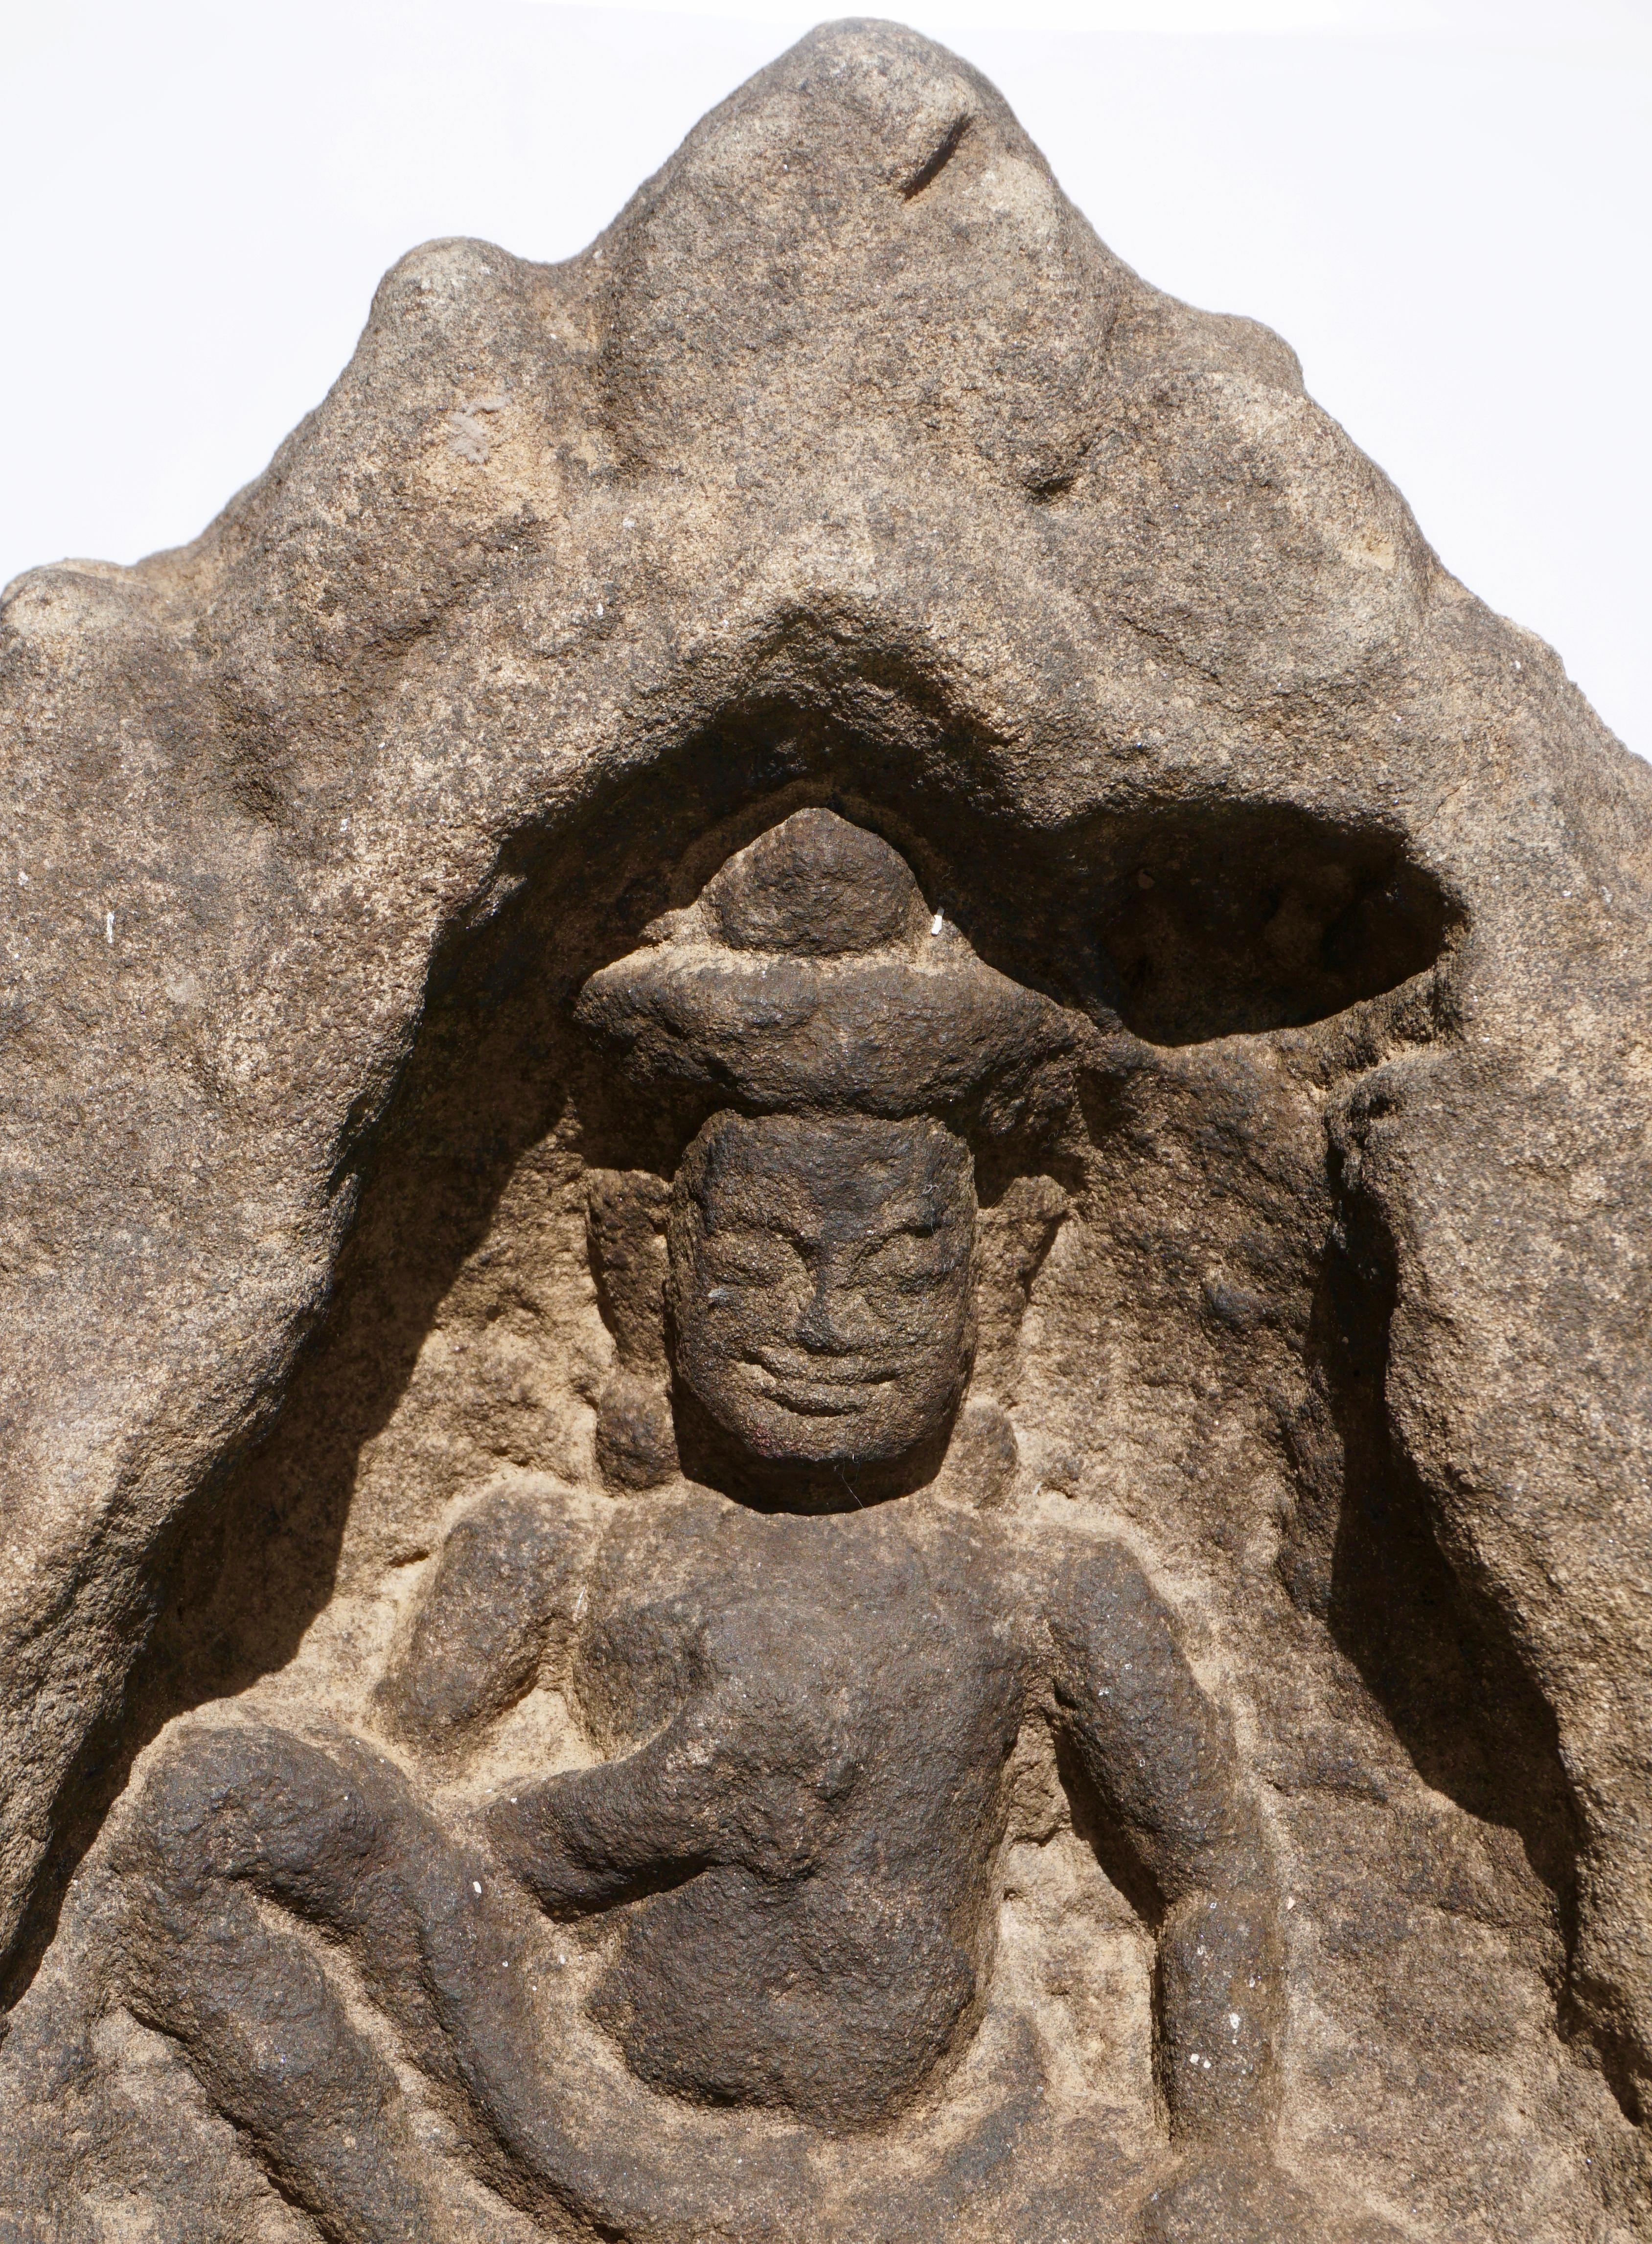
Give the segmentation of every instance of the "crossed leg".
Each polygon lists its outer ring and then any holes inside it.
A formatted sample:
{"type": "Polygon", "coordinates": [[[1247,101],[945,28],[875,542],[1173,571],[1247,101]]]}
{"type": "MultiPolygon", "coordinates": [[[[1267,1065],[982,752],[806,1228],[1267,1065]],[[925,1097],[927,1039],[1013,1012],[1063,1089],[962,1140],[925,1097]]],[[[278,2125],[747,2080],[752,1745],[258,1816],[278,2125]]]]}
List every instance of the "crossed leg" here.
{"type": "Polygon", "coordinates": [[[150,1777],[117,1846],[117,1866],[125,1894],[120,1943],[123,1993],[135,2016],[175,2038],[219,2109],[243,2130],[276,2182],[342,2244],[424,2244],[446,2226],[443,2206],[419,2177],[430,2170],[390,2067],[361,2031],[292,1918],[304,1918],[348,1952],[374,2002],[389,2014],[496,2182],[521,2183],[482,2119],[492,2065],[477,2037],[530,2047],[531,2025],[507,1967],[522,1955],[520,1907],[464,1848],[439,1830],[390,1766],[349,1742],[327,1750],[264,1725],[186,1727],[150,1777]]]}
{"type": "MultiPolygon", "coordinates": [[[[523,2234],[505,2207],[539,2215],[558,2208],[611,2231],[683,2240],[714,2232],[796,2239],[820,2233],[810,2132],[674,2110],[639,2084],[628,2085],[533,2000],[525,1968],[545,1942],[545,1921],[482,1844],[445,1831],[393,1765],[349,1738],[316,1744],[259,1722],[181,1725],[111,1838],[109,1865],[121,1895],[116,1937],[119,1997],[141,2022],[174,2038],[216,2107],[243,2131],[279,2187],[312,2214],[332,2244],[423,2244],[458,2233],[479,2244],[507,2244],[523,2234]],[[443,2167],[420,2142],[390,2066],[353,2019],[301,1925],[347,1957],[367,2003],[387,2020],[469,2151],[468,2166],[497,2193],[491,2214],[468,2203],[457,2221],[443,2167]]],[[[940,2148],[936,2170],[911,2182],[914,2207],[946,2186],[954,2157],[972,2158],[972,2138],[940,2148]]],[[[879,2159],[863,2180],[884,2218],[904,2193],[879,2159]]]]}

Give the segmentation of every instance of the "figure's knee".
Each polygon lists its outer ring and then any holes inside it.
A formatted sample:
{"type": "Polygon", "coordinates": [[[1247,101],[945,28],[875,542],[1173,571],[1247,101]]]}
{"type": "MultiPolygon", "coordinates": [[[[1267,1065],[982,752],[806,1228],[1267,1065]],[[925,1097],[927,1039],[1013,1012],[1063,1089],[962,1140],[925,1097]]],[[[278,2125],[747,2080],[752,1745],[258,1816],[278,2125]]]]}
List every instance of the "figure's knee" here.
{"type": "MultiPolygon", "coordinates": [[[[195,2075],[216,2112],[247,2132],[274,2173],[301,2203],[349,2209],[362,2180],[395,2181],[401,2144],[398,2094],[393,2073],[352,2019],[328,1977],[315,1936],[264,1908],[243,1879],[219,1878],[192,1896],[137,1884],[120,1940],[121,2000],[142,2023],[169,2036],[195,2075]]],[[[384,2234],[423,2238],[432,2232],[406,2221],[384,2234]]],[[[346,2225],[340,2234],[377,2234],[377,2230],[346,2225]]]]}
{"type": "Polygon", "coordinates": [[[396,1807],[384,1785],[323,1749],[269,1724],[239,1722],[229,1724],[185,1723],[166,1740],[144,1780],[120,1846],[125,1866],[175,1894],[199,1893],[218,1880],[247,1880],[281,1896],[315,1889],[315,1897],[356,1876],[383,1848],[396,1807]]]}

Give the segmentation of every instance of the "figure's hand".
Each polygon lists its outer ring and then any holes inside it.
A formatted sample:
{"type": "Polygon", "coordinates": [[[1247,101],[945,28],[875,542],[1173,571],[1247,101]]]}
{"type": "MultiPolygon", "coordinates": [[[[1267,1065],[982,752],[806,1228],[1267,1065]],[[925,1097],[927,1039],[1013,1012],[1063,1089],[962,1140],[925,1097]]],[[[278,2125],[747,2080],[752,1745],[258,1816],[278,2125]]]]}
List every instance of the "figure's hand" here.
{"type": "MultiPolygon", "coordinates": [[[[588,1805],[592,1772],[572,1770],[540,1781],[519,1785],[514,1795],[498,1798],[487,1808],[483,1819],[488,1843],[501,1864],[554,1915],[598,1905],[614,1898],[626,1882],[623,1869],[604,1861],[592,1847],[581,1808],[588,1805]]],[[[604,1771],[599,1764],[598,1784],[604,1771]]]]}
{"type": "Polygon", "coordinates": [[[630,1755],[519,1784],[485,1812],[487,1835],[500,1862],[553,1914],[577,1913],[622,1900],[663,1877],[673,1882],[692,1875],[721,1853],[725,1824],[746,1792],[738,1752],[731,1754],[721,1740],[725,1724],[715,1704],[701,1704],[680,1711],[664,1731],[630,1755]]]}
{"type": "Polygon", "coordinates": [[[1154,2191],[1139,2210],[1133,2244],[1400,2244],[1395,2231],[1385,2222],[1303,2189],[1264,2157],[1250,2161],[1223,2156],[1188,2156],[1172,2176],[1154,2191]]]}
{"type": "Polygon", "coordinates": [[[853,1741],[829,1702],[823,1715],[803,1716],[784,1699],[743,1686],[728,1692],[708,1691],[681,1707],[663,1730],[629,1755],[517,1785],[485,1813],[489,1841],[502,1863],[555,1915],[605,1906],[665,1883],[680,1884],[715,1863],[743,1867],[771,1884],[803,1876],[834,1842],[860,1768],[853,1741]]]}

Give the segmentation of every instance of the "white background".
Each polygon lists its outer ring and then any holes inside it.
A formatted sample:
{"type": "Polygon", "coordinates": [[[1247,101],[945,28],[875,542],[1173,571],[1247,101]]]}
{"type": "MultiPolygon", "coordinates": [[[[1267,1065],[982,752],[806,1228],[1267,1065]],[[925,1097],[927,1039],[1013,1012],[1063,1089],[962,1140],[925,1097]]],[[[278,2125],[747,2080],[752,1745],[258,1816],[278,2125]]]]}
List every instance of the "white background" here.
{"type": "MultiPolygon", "coordinates": [[[[1652,0],[938,0],[906,18],[958,49],[999,84],[1103,239],[1154,282],[1202,305],[1263,318],[1299,349],[1311,390],[1397,479],[1445,561],[1485,598],[1554,643],[1606,720],[1637,749],[1652,754],[1652,692],[1645,654],[1652,600],[1652,434],[1647,238],[1652,194],[1652,0]]],[[[126,560],[193,536],[324,391],[349,353],[380,271],[422,238],[473,233],[540,260],[567,256],[602,227],[700,115],[814,20],[768,0],[726,0],[724,14],[499,0],[0,0],[0,161],[5,274],[0,309],[0,578],[64,553],[126,560]]]]}

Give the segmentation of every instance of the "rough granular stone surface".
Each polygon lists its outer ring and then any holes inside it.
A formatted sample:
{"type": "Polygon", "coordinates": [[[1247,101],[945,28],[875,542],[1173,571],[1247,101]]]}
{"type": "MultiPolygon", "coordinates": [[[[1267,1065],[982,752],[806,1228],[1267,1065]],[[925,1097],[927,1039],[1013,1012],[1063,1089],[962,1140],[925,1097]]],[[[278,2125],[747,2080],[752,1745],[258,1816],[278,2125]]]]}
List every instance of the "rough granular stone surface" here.
{"type": "Polygon", "coordinates": [[[196,2244],[612,2237],[647,2244],[1621,2244],[1652,2236],[1651,774],[1605,733],[1547,650],[1448,576],[1391,484],[1309,398],[1283,341],[1164,297],[1110,255],[983,80],[910,31],[856,22],[817,30],[711,115],[586,253],[556,267],[443,240],[394,268],[335,389],[196,544],[129,567],[64,562],[8,589],[0,649],[6,916],[0,1734],[0,2236],[196,2244]]]}

